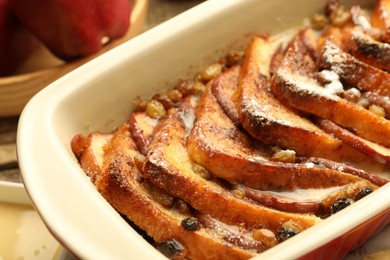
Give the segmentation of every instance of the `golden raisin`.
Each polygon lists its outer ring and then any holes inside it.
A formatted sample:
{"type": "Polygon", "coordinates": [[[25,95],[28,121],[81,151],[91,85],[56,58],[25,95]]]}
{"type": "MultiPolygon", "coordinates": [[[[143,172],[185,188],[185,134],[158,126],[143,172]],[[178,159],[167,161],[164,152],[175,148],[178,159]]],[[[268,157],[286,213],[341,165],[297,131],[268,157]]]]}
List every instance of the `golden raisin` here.
{"type": "Polygon", "coordinates": [[[193,90],[194,94],[196,94],[204,92],[204,91],[206,88],[206,86],[201,82],[198,81],[194,83],[193,86],[193,90]]]}
{"type": "Polygon", "coordinates": [[[287,164],[287,162],[291,163],[295,162],[296,156],[296,155],[295,151],[291,150],[278,150],[280,151],[276,151],[272,156],[271,159],[275,161],[286,162],[287,164]]]}
{"type": "Polygon", "coordinates": [[[255,230],[253,234],[253,238],[258,241],[260,241],[266,245],[268,247],[272,247],[279,243],[278,242],[276,238],[274,233],[270,230],[266,229],[257,229],[259,230],[255,230]]]}
{"type": "Polygon", "coordinates": [[[340,5],[340,6],[333,11],[330,16],[331,24],[337,27],[341,27],[345,25],[351,20],[351,16],[348,10],[345,6],[340,5]]]}
{"type": "Polygon", "coordinates": [[[328,22],[328,18],[323,14],[316,14],[312,16],[311,20],[311,24],[313,28],[313,29],[318,30],[322,30],[326,26],[328,22]]]}
{"type": "Polygon", "coordinates": [[[231,191],[233,195],[239,198],[244,198],[245,196],[245,192],[240,189],[234,189],[231,191]]]}
{"type": "Polygon", "coordinates": [[[383,107],[373,104],[368,107],[368,110],[378,116],[382,117],[386,117],[386,113],[383,107]]]}
{"type": "Polygon", "coordinates": [[[168,93],[168,97],[175,103],[180,102],[183,97],[182,93],[179,90],[175,89],[173,90],[172,90],[168,93]]]}
{"type": "Polygon", "coordinates": [[[147,103],[146,107],[146,111],[145,109],[146,114],[152,118],[159,118],[165,115],[166,113],[166,111],[163,105],[163,104],[156,100],[151,100],[147,103]]]}
{"type": "Polygon", "coordinates": [[[361,93],[358,89],[354,88],[351,88],[343,92],[343,97],[349,101],[356,103],[359,102],[359,101],[361,97],[361,93]]]}
{"type": "Polygon", "coordinates": [[[193,164],[193,171],[197,174],[201,176],[202,178],[206,179],[210,179],[210,174],[208,170],[202,166],[198,164],[193,164]]]}
{"type": "Polygon", "coordinates": [[[204,81],[208,81],[218,76],[222,71],[222,65],[218,63],[214,63],[206,68],[206,69],[202,71],[200,75],[201,75],[201,79],[204,81]]]}

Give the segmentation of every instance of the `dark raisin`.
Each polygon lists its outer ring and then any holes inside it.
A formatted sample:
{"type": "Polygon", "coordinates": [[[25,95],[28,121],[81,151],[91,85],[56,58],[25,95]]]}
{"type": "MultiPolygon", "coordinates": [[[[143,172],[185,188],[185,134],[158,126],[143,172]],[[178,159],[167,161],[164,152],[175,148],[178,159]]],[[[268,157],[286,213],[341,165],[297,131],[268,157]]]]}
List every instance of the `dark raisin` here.
{"type": "Polygon", "coordinates": [[[190,231],[195,231],[200,229],[200,224],[197,218],[193,217],[190,217],[183,219],[181,223],[185,230],[190,231]]]}
{"type": "Polygon", "coordinates": [[[180,199],[176,199],[174,205],[175,209],[179,212],[183,214],[187,214],[191,211],[191,207],[184,201],[180,199]]]}
{"type": "Polygon", "coordinates": [[[156,94],[151,98],[158,101],[163,105],[166,110],[167,110],[173,106],[173,103],[171,99],[169,98],[167,94],[162,94],[158,93],[156,94]]]}
{"type": "Polygon", "coordinates": [[[179,80],[175,87],[175,89],[179,91],[183,96],[187,96],[188,95],[193,94],[193,89],[194,81],[190,80],[185,80],[181,79],[183,80],[179,80]]]}
{"type": "Polygon", "coordinates": [[[291,227],[286,226],[282,226],[278,228],[276,232],[276,238],[281,242],[286,240],[298,234],[299,232],[295,229],[291,227]]]}
{"type": "Polygon", "coordinates": [[[351,203],[349,199],[345,197],[340,197],[333,205],[332,203],[330,210],[331,214],[334,214],[340,211],[350,205],[351,205],[351,203]]]}
{"type": "Polygon", "coordinates": [[[231,51],[224,57],[225,59],[225,66],[228,68],[232,67],[238,64],[239,64],[242,59],[243,55],[243,53],[238,51],[231,51]]]}
{"type": "Polygon", "coordinates": [[[373,192],[373,189],[371,187],[367,186],[367,187],[362,188],[359,192],[355,197],[355,201],[359,200],[371,193],[373,192]]]}
{"type": "Polygon", "coordinates": [[[175,239],[170,239],[161,243],[156,246],[157,250],[158,250],[168,258],[171,259],[177,259],[184,258],[184,257],[186,254],[186,250],[184,246],[178,241],[175,239]]]}

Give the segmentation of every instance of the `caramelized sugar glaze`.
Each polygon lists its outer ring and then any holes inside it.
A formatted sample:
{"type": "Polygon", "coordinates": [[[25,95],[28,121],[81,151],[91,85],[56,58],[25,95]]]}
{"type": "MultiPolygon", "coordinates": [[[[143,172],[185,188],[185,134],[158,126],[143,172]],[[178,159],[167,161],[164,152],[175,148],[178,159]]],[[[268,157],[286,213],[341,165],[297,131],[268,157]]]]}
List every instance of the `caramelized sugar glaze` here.
{"type": "Polygon", "coordinates": [[[379,0],[370,16],[358,6],[348,8],[333,0],[326,4],[324,13],[313,16],[311,25],[301,29],[285,42],[263,35],[255,36],[243,52],[232,51],[190,80],[180,80],[172,90],[154,95],[151,100],[142,101],[126,122],[112,133],[92,133],[87,136],[77,135],[72,139],[72,149],[85,173],[108,202],[132,224],[143,230],[154,245],[169,258],[188,258],[193,259],[220,258],[247,259],[290,238],[361,199],[388,182],[387,177],[367,169],[386,170],[390,156],[390,86],[389,61],[390,6],[388,1],[379,0]]]}

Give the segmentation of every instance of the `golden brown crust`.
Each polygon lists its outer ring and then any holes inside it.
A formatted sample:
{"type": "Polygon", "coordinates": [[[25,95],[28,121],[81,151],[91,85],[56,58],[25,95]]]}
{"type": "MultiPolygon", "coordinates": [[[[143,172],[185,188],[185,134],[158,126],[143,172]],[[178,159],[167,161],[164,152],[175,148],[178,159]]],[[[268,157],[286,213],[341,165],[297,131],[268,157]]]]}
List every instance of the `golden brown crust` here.
{"type": "Polygon", "coordinates": [[[113,136],[112,134],[95,133],[91,133],[86,139],[85,147],[80,157],[79,161],[82,168],[88,177],[90,177],[92,183],[95,183],[96,180],[103,168],[104,155],[105,151],[104,150],[106,145],[109,143],[113,136]]]}
{"type": "Polygon", "coordinates": [[[378,69],[360,61],[351,55],[341,50],[338,46],[328,40],[324,45],[318,62],[319,68],[333,71],[339,75],[342,80],[351,86],[356,87],[363,91],[371,91],[386,96],[390,96],[390,74],[384,71],[378,69]]]}
{"type": "Polygon", "coordinates": [[[315,125],[305,118],[298,115],[296,110],[285,106],[268,91],[269,83],[265,75],[259,75],[259,66],[269,66],[264,64],[264,61],[258,60],[258,52],[266,51],[269,47],[264,48],[264,45],[271,44],[260,38],[255,38],[248,47],[246,57],[241,65],[240,78],[238,88],[239,95],[238,104],[241,124],[250,135],[268,144],[280,146],[280,147],[294,150],[299,156],[310,156],[330,158],[338,160],[338,151],[341,146],[341,142],[333,138],[315,125]]]}
{"type": "Polygon", "coordinates": [[[220,220],[229,224],[235,224],[244,223],[249,227],[263,227],[268,228],[274,231],[283,223],[291,219],[295,221],[303,224],[306,228],[320,221],[315,217],[307,215],[300,215],[290,214],[273,210],[260,206],[255,205],[236,197],[228,190],[211,181],[205,180],[193,171],[193,165],[186,149],[185,128],[181,119],[176,113],[162,120],[157,126],[154,137],[150,144],[147,159],[144,165],[145,173],[150,181],[175,196],[183,199],[204,214],[208,214],[220,220]],[[230,211],[226,211],[227,207],[230,211]]]}
{"type": "MultiPolygon", "coordinates": [[[[371,141],[376,142],[385,146],[390,146],[390,122],[384,118],[373,113],[359,105],[348,101],[334,94],[331,89],[329,90],[323,87],[311,76],[306,73],[302,73],[300,68],[302,57],[311,58],[306,50],[301,48],[294,48],[290,47],[286,52],[285,58],[287,66],[281,66],[274,78],[272,86],[272,90],[275,95],[297,109],[328,119],[346,128],[353,129],[360,136],[371,141]]],[[[300,39],[298,37],[296,41],[299,43],[300,39]]]]}
{"type": "Polygon", "coordinates": [[[383,70],[390,71],[390,45],[376,40],[371,37],[360,30],[348,30],[344,36],[343,45],[343,49],[347,52],[351,54],[358,59],[370,65],[383,70]]]}
{"type": "Polygon", "coordinates": [[[362,138],[339,126],[331,121],[327,120],[319,120],[318,125],[323,129],[341,140],[348,145],[374,158],[380,162],[386,161],[390,161],[390,149],[382,146],[376,143],[371,142],[362,138]]]}
{"type": "Polygon", "coordinates": [[[272,161],[269,154],[260,152],[261,148],[261,144],[256,147],[254,140],[250,138],[238,129],[234,125],[223,112],[221,108],[210,91],[206,91],[197,107],[196,120],[194,127],[187,141],[187,149],[190,156],[195,162],[205,167],[214,175],[232,182],[238,182],[257,189],[285,190],[299,188],[321,188],[339,185],[343,185],[360,180],[357,177],[330,169],[311,164],[301,163],[287,163],[272,161]]]}
{"type": "MultiPolygon", "coordinates": [[[[341,200],[339,199],[345,200],[351,203],[360,199],[359,197],[359,193],[361,193],[366,189],[368,189],[370,193],[377,189],[378,187],[374,185],[367,181],[359,181],[361,182],[356,182],[352,184],[347,185],[340,189],[332,193],[325,198],[322,202],[322,210],[323,214],[334,214],[337,212],[335,211],[332,212],[332,206],[337,204],[337,202],[341,200]]],[[[365,196],[369,194],[365,194],[361,196],[365,196]]]]}
{"type": "Polygon", "coordinates": [[[132,138],[134,141],[139,151],[144,155],[146,154],[148,145],[151,137],[153,133],[153,130],[158,121],[158,120],[150,117],[144,112],[135,112],[130,115],[128,120],[129,128],[132,138]]]}
{"type": "Polygon", "coordinates": [[[376,5],[372,14],[371,18],[371,22],[372,26],[379,29],[384,30],[388,29],[390,26],[390,1],[388,0],[376,0],[376,5]]]}
{"type": "Polygon", "coordinates": [[[179,213],[173,210],[167,209],[152,200],[150,195],[142,183],[142,177],[137,168],[134,159],[138,154],[134,143],[130,137],[127,124],[123,124],[117,131],[105,156],[105,163],[104,170],[98,178],[96,182],[96,186],[99,191],[116,210],[130,219],[139,227],[147,232],[156,242],[162,242],[174,238],[184,245],[188,252],[186,257],[193,259],[203,259],[207,258],[216,259],[224,259],[227,257],[235,259],[247,259],[254,256],[254,252],[249,251],[238,248],[213,235],[213,231],[210,232],[206,229],[201,229],[197,231],[188,231],[183,228],[181,221],[188,216],[179,213]]]}
{"type": "Polygon", "coordinates": [[[240,125],[240,121],[238,112],[234,100],[233,102],[233,97],[237,89],[237,85],[240,68],[239,66],[236,66],[226,71],[215,79],[212,84],[211,89],[212,93],[217,99],[220,105],[223,109],[227,116],[232,120],[235,125],[240,125]]]}

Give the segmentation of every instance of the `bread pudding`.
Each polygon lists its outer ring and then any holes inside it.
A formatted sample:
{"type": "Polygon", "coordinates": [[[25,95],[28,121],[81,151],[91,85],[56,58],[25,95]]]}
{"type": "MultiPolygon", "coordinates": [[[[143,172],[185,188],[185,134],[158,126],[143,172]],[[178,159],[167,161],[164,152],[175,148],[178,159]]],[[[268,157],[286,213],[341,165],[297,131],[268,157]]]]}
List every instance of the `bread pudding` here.
{"type": "Polygon", "coordinates": [[[369,165],[384,169],[390,157],[389,89],[390,85],[388,41],[390,9],[387,1],[379,0],[376,4],[375,11],[370,14],[356,6],[348,8],[332,0],[325,5],[324,13],[315,15],[311,24],[300,29],[285,41],[263,34],[253,37],[244,50],[230,52],[190,79],[179,80],[172,90],[154,95],[150,100],[142,101],[124,123],[111,133],[92,133],[87,136],[77,135],[72,139],[71,147],[83,170],[105,199],[132,225],[136,226],[167,258],[212,259],[248,259],[300,233],[363,198],[388,182],[386,178],[370,171],[369,165]],[[303,192],[304,196],[291,196],[303,192]]]}

